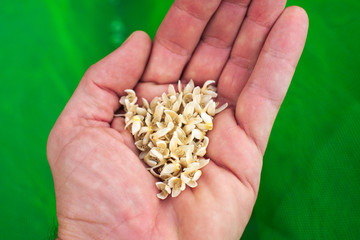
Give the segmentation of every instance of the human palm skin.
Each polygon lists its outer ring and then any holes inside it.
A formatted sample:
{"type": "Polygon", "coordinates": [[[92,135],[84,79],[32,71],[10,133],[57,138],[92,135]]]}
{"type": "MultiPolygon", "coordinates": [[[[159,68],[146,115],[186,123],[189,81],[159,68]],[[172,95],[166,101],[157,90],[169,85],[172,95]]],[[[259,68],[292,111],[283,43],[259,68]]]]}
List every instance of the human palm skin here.
{"type": "Polygon", "coordinates": [[[198,0],[176,0],[159,28],[153,43],[144,32],[134,32],[120,48],[89,68],[56,123],[48,139],[48,158],[54,179],[59,227],[58,231],[59,239],[239,239],[250,217],[258,193],[263,156],[274,120],[285,95],[305,43],[308,25],[307,14],[299,7],[290,7],[284,10],[285,1],[257,0],[198,0]],[[124,94],[124,90],[134,88],[138,96],[150,99],[166,91],[168,84],[175,84],[179,78],[185,82],[191,79],[198,85],[202,85],[207,79],[216,79],[220,102],[229,102],[229,107],[214,118],[214,129],[208,134],[210,141],[206,156],[212,160],[204,169],[197,188],[188,188],[177,197],[161,200],[156,197],[158,191],[155,185],[156,179],[148,172],[139,158],[131,134],[125,130],[123,118],[114,118],[114,113],[119,107],[119,97],[124,94]]]}

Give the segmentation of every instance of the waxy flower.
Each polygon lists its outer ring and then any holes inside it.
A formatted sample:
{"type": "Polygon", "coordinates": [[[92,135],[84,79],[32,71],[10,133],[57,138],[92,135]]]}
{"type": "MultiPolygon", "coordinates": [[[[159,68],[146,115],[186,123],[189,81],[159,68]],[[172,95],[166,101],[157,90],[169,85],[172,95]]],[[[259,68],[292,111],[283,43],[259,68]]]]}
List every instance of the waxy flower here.
{"type": "Polygon", "coordinates": [[[218,104],[212,99],[217,96],[216,89],[213,85],[216,81],[206,81],[203,87],[195,86],[194,82],[190,81],[184,88],[179,80],[177,87],[177,92],[173,85],[169,85],[168,93],[163,93],[160,97],[156,97],[149,103],[146,99],[142,99],[142,104],[141,108],[137,103],[138,99],[134,90],[126,90],[127,96],[121,97],[120,102],[124,107],[125,114],[115,115],[125,117],[126,128],[130,130],[134,137],[135,146],[140,151],[139,158],[143,160],[151,174],[162,181],[156,183],[157,188],[161,191],[156,195],[161,199],[166,199],[170,193],[172,197],[177,197],[188,186],[192,188],[198,186],[198,181],[202,173],[200,169],[209,163],[209,159],[204,159],[209,140],[205,133],[213,129],[213,119],[215,115],[226,108],[227,103],[218,108],[218,104]]]}
{"type": "Polygon", "coordinates": [[[172,197],[177,197],[181,192],[185,190],[185,182],[183,182],[181,178],[176,177],[172,177],[174,178],[169,179],[169,186],[172,190],[172,197]]]}
{"type": "Polygon", "coordinates": [[[144,117],[140,115],[136,115],[132,117],[130,121],[128,121],[125,127],[126,129],[130,124],[131,126],[131,131],[133,135],[137,134],[140,130],[142,126],[143,122],[142,121],[144,117]]]}
{"type": "Polygon", "coordinates": [[[171,188],[166,184],[162,182],[157,182],[156,185],[157,187],[161,192],[157,194],[158,198],[162,199],[166,199],[167,197],[171,192],[171,188]]]}
{"type": "Polygon", "coordinates": [[[197,186],[198,185],[196,181],[199,179],[202,173],[201,170],[195,169],[186,169],[181,175],[181,180],[190,187],[193,188],[197,186]]]}
{"type": "Polygon", "coordinates": [[[209,143],[209,138],[205,136],[203,140],[203,141],[197,143],[195,149],[196,147],[196,155],[202,157],[206,154],[206,150],[209,143]]]}
{"type": "Polygon", "coordinates": [[[169,152],[170,152],[165,141],[160,140],[156,142],[156,144],[157,146],[152,148],[149,153],[150,153],[151,156],[155,157],[161,161],[169,157],[169,152]]]}
{"type": "Polygon", "coordinates": [[[179,172],[181,169],[181,165],[178,163],[175,162],[168,164],[163,167],[161,172],[160,173],[160,177],[163,178],[168,178],[172,176],[176,176],[179,172]]]}

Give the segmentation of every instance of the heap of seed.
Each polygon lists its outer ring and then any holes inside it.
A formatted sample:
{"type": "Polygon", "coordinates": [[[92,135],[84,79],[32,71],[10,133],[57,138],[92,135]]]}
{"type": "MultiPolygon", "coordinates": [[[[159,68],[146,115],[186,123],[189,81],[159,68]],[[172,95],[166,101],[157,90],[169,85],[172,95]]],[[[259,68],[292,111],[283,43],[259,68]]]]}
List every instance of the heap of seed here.
{"type": "Polygon", "coordinates": [[[212,80],[206,81],[203,87],[195,86],[192,80],[183,89],[180,80],[178,84],[178,93],[175,89],[173,85],[169,85],[168,94],[163,93],[161,97],[155,97],[150,104],[147,100],[143,98],[141,108],[137,103],[138,99],[134,90],[126,90],[127,96],[121,97],[120,102],[124,107],[125,113],[125,128],[129,129],[134,137],[136,147],[141,151],[139,157],[147,164],[148,169],[154,176],[161,180],[155,184],[160,191],[157,195],[160,199],[165,199],[170,193],[172,197],[176,197],[188,186],[192,188],[197,187],[197,181],[202,173],[200,169],[208,163],[210,159],[204,159],[209,140],[205,133],[213,128],[213,117],[227,107],[227,103],[217,109],[218,104],[213,99],[217,97],[216,88],[212,84],[216,82],[212,80]]]}

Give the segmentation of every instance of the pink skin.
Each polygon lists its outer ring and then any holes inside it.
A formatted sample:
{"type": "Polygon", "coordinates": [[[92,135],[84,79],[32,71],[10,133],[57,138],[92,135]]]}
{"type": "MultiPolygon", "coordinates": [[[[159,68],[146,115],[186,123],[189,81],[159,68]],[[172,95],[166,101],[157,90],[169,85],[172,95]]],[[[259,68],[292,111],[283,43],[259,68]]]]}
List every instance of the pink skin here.
{"type": "Polygon", "coordinates": [[[153,43],[144,32],[135,32],[120,48],[89,68],[52,130],[48,140],[48,159],[54,178],[59,226],[59,239],[239,239],[250,217],[258,193],[263,156],[273,123],[291,80],[304,45],[308,27],[308,20],[305,11],[298,7],[290,7],[284,10],[285,0],[276,1],[268,0],[198,0],[176,0],[160,27],[153,43]],[[137,155],[131,134],[124,130],[123,119],[112,117],[119,106],[119,96],[123,95],[125,89],[135,88],[140,96],[150,98],[163,92],[168,84],[175,83],[180,78],[186,81],[192,78],[198,85],[209,79],[216,79],[221,100],[229,103],[230,107],[215,118],[214,130],[209,133],[210,142],[207,155],[212,161],[204,169],[197,188],[193,189],[188,188],[176,198],[169,198],[164,201],[157,199],[156,179],[147,171],[137,155]]]}

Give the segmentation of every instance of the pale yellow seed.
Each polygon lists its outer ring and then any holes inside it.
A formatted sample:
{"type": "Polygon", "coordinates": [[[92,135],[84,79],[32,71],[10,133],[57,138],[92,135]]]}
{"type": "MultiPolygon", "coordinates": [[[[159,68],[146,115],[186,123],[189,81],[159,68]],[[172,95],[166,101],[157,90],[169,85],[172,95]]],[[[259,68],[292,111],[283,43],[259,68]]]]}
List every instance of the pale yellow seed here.
{"type": "Polygon", "coordinates": [[[205,125],[207,130],[212,130],[213,128],[213,123],[206,123],[205,125]]]}
{"type": "Polygon", "coordinates": [[[212,117],[226,108],[227,103],[217,109],[212,99],[217,96],[215,87],[210,85],[215,81],[207,81],[202,88],[195,86],[192,80],[183,89],[179,81],[178,93],[171,85],[168,94],[163,94],[161,98],[155,98],[150,104],[145,100],[143,100],[143,107],[139,107],[136,103],[137,99],[136,93],[132,90],[126,90],[127,96],[121,98],[120,103],[125,106],[126,113],[125,118],[126,126],[133,124],[133,128],[143,126],[141,131],[133,131],[134,138],[137,146],[141,152],[140,156],[150,168],[147,169],[155,176],[161,178],[161,182],[157,182],[157,187],[161,191],[158,195],[159,198],[164,199],[170,194],[174,197],[178,196],[185,188],[183,180],[183,174],[190,169],[194,169],[189,174],[188,178],[194,179],[185,183],[192,188],[197,186],[196,180],[200,177],[201,173],[199,169],[205,166],[209,161],[199,157],[205,155],[208,142],[206,132],[213,129],[212,117]],[[171,167],[172,172],[163,176],[159,175],[166,166],[171,167]],[[178,134],[177,139],[174,147],[172,141],[174,134],[178,134]],[[149,150],[156,154],[156,156],[149,156],[149,150]],[[178,133],[176,129],[180,129],[178,133]],[[196,173],[200,173],[199,177],[196,173]]]}
{"type": "Polygon", "coordinates": [[[137,121],[141,121],[141,119],[139,117],[135,116],[134,116],[132,120],[135,122],[137,121]]]}

